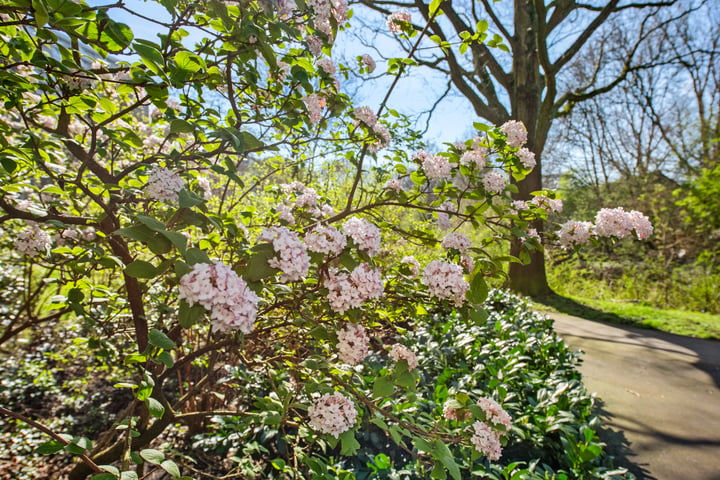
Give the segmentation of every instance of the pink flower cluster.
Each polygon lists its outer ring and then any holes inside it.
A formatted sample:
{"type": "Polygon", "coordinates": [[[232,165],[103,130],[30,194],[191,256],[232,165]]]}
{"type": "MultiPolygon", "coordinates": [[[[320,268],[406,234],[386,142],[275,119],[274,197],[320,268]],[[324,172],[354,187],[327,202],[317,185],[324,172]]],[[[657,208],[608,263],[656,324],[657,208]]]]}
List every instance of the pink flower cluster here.
{"type": "Polygon", "coordinates": [[[345,235],[336,228],[332,226],[325,226],[319,225],[305,235],[305,243],[310,251],[330,255],[339,255],[344,249],[347,243],[345,235]]]}
{"type": "Polygon", "coordinates": [[[423,273],[422,281],[428,288],[433,296],[443,299],[454,300],[454,303],[459,306],[463,304],[465,300],[465,295],[469,288],[468,282],[464,279],[462,267],[456,264],[436,260],[427,265],[423,273]]]}
{"type": "Polygon", "coordinates": [[[270,267],[279,269],[283,272],[280,276],[280,282],[298,281],[306,275],[309,269],[309,258],[305,246],[300,239],[297,233],[283,226],[267,228],[259,236],[258,240],[272,243],[274,249],[277,254],[276,257],[269,259],[268,264],[270,267]]]}
{"type": "Polygon", "coordinates": [[[356,323],[349,323],[337,332],[338,343],[337,345],[339,358],[343,362],[351,365],[355,365],[361,363],[369,353],[369,338],[363,326],[356,323]]]}
{"type": "Polygon", "coordinates": [[[591,222],[579,221],[570,220],[561,225],[560,229],[557,233],[560,245],[564,248],[568,248],[573,245],[579,245],[587,243],[593,235],[593,226],[591,222]]]}
{"type": "Polygon", "coordinates": [[[22,255],[35,256],[40,254],[47,253],[51,245],[52,240],[50,236],[36,224],[32,223],[29,227],[18,234],[14,242],[15,249],[22,255]]]}
{"type": "Polygon", "coordinates": [[[451,166],[448,160],[444,157],[437,155],[434,156],[423,150],[415,153],[412,159],[420,161],[421,166],[427,177],[430,180],[436,179],[440,180],[449,178],[451,175],[451,166]]]}
{"type": "Polygon", "coordinates": [[[315,124],[319,122],[321,118],[322,114],[322,109],[325,105],[325,101],[316,93],[313,93],[302,98],[307,111],[309,120],[311,124],[315,124]]]}
{"type": "Polygon", "coordinates": [[[377,117],[370,107],[366,106],[362,106],[357,108],[353,110],[353,116],[367,126],[371,128],[375,127],[377,121],[377,117]]]}
{"type": "Polygon", "coordinates": [[[522,165],[527,169],[533,169],[536,165],[535,154],[526,148],[521,148],[516,154],[522,165]]]}
{"type": "Polygon", "coordinates": [[[217,261],[211,264],[200,263],[193,266],[191,271],[181,278],[179,284],[179,299],[185,299],[190,306],[199,304],[210,312],[213,331],[222,331],[237,329],[246,334],[250,333],[254,328],[254,323],[257,313],[257,304],[259,299],[255,293],[248,288],[246,282],[229,267],[221,262],[217,261]]]}
{"type": "Polygon", "coordinates": [[[176,173],[169,169],[162,167],[156,167],[150,170],[147,184],[145,188],[148,197],[155,201],[164,202],[171,202],[176,203],[179,198],[179,193],[185,185],[185,181],[176,173]]]}
{"type": "Polygon", "coordinates": [[[335,269],[330,270],[324,284],[328,291],[328,300],[333,311],[343,314],[347,309],[360,307],[366,300],[381,298],[384,289],[382,276],[379,270],[372,269],[367,263],[359,264],[350,274],[339,272],[335,269]]]}
{"type": "Polygon", "coordinates": [[[451,399],[448,399],[445,403],[443,407],[443,417],[449,420],[461,421],[470,419],[472,417],[472,413],[468,410],[464,410],[463,408],[456,408],[455,405],[458,404],[451,399]]]}
{"type": "Polygon", "coordinates": [[[361,62],[365,67],[366,68],[368,73],[373,73],[376,67],[376,63],[372,57],[368,54],[365,54],[361,56],[361,62]]]}
{"type": "Polygon", "coordinates": [[[313,405],[308,408],[308,413],[310,426],[321,433],[329,434],[337,438],[341,434],[350,429],[355,425],[358,413],[352,401],[340,393],[336,392],[332,394],[326,394],[319,398],[313,405]]]}
{"type": "Polygon", "coordinates": [[[358,217],[352,217],[347,220],[343,226],[343,231],[347,236],[351,237],[357,247],[361,250],[366,251],[368,255],[372,257],[380,253],[381,247],[381,233],[379,228],[373,224],[365,220],[358,217]]]}
{"type": "Polygon", "coordinates": [[[472,425],[473,435],[471,441],[477,450],[479,452],[487,457],[491,461],[498,461],[502,454],[502,448],[498,432],[484,422],[477,421],[472,425]]]}
{"type": "Polygon", "coordinates": [[[446,235],[442,241],[441,246],[446,249],[455,249],[461,252],[466,252],[472,245],[471,240],[466,236],[458,232],[451,232],[446,235]]]}
{"type": "Polygon", "coordinates": [[[508,432],[511,427],[512,420],[509,414],[494,400],[490,398],[483,397],[478,400],[477,404],[482,409],[485,414],[486,421],[493,425],[494,427],[503,426],[503,432],[508,432]]]}
{"type": "Polygon", "coordinates": [[[412,276],[416,276],[419,275],[420,265],[417,259],[413,256],[406,256],[401,259],[401,263],[406,264],[408,267],[412,276]]]}
{"type": "Polygon", "coordinates": [[[613,209],[603,208],[596,214],[595,225],[595,233],[600,236],[613,236],[619,238],[626,238],[634,229],[638,238],[642,240],[650,236],[653,232],[653,228],[648,218],[640,212],[636,211],[626,212],[621,206],[613,209]]]}
{"type": "Polygon", "coordinates": [[[527,141],[527,131],[522,122],[511,120],[504,123],[500,128],[501,132],[506,135],[506,142],[509,147],[514,148],[521,148],[527,141]]]}
{"type": "Polygon", "coordinates": [[[402,31],[401,23],[411,23],[411,13],[405,10],[401,10],[390,14],[387,18],[387,26],[389,30],[393,33],[398,33],[402,31]]]}
{"type": "Polygon", "coordinates": [[[487,192],[492,193],[498,193],[502,192],[506,185],[506,181],[504,177],[496,171],[491,171],[484,174],[482,178],[482,182],[484,187],[487,192]]]}
{"type": "Polygon", "coordinates": [[[463,165],[475,164],[477,168],[481,168],[485,167],[486,163],[488,150],[484,147],[478,147],[478,148],[465,151],[460,158],[460,163],[463,165]]]}
{"type": "Polygon", "coordinates": [[[391,349],[389,353],[390,358],[394,360],[396,363],[402,360],[406,361],[408,366],[408,370],[411,371],[418,367],[418,360],[416,354],[406,346],[401,344],[394,344],[391,349]]]}
{"type": "Polygon", "coordinates": [[[561,199],[552,199],[547,197],[543,195],[537,195],[529,202],[533,205],[537,207],[542,208],[551,213],[556,212],[562,211],[563,207],[563,203],[561,199]]]}

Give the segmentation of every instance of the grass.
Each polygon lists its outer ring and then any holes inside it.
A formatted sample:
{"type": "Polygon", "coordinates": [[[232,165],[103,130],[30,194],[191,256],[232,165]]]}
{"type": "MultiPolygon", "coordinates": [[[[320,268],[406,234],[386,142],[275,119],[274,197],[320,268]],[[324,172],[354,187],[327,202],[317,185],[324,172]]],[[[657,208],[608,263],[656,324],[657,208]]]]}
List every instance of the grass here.
{"type": "Polygon", "coordinates": [[[679,310],[660,309],[634,302],[592,299],[566,295],[553,295],[547,297],[535,299],[534,306],[539,309],[548,309],[588,319],[652,329],[691,337],[720,340],[720,315],[679,310]]]}

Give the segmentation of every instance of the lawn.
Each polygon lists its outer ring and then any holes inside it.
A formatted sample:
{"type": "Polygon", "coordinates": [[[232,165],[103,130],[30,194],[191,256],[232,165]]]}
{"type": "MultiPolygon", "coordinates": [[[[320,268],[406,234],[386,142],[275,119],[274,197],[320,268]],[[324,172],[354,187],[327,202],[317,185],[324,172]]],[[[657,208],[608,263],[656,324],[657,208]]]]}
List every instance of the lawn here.
{"type": "Polygon", "coordinates": [[[562,296],[555,295],[535,300],[534,307],[540,310],[552,310],[592,320],[597,320],[658,330],[675,334],[700,338],[720,340],[720,315],[680,310],[668,310],[656,308],[635,302],[591,299],[568,295],[562,296]]]}

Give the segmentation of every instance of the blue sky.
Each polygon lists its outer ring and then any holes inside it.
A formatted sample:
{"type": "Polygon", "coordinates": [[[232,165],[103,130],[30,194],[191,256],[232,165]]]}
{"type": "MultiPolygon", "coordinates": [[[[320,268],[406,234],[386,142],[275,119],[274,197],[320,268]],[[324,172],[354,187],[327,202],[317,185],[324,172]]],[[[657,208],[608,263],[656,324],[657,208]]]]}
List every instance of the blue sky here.
{"type": "MultiPolygon", "coordinates": [[[[478,121],[466,100],[458,96],[450,97],[445,99],[437,108],[430,121],[426,137],[428,141],[437,144],[467,139],[473,135],[472,123],[478,121]]],[[[418,115],[431,108],[439,95],[445,88],[445,83],[441,77],[423,74],[412,74],[401,79],[399,84],[389,99],[388,106],[408,115],[418,115]]],[[[352,68],[356,67],[354,57],[368,52],[379,61],[375,76],[386,68],[375,52],[361,43],[352,29],[339,33],[334,49],[333,60],[337,62],[342,61],[352,68]]],[[[392,80],[388,77],[357,83],[347,85],[346,93],[352,93],[358,105],[367,105],[374,109],[378,107],[392,80]]],[[[119,9],[113,8],[111,14],[112,18],[127,24],[133,29],[136,38],[157,39],[157,28],[153,24],[119,9]]],[[[128,9],[140,12],[143,16],[163,21],[169,19],[167,12],[160,4],[151,1],[133,0],[124,0],[128,9]]],[[[375,48],[386,56],[398,56],[402,54],[394,40],[379,35],[375,48]]],[[[418,129],[425,129],[427,116],[422,116],[418,129]]],[[[108,3],[96,0],[88,0],[90,5],[103,5],[108,3]]],[[[356,10],[356,15],[360,14],[360,10],[356,10]]]]}

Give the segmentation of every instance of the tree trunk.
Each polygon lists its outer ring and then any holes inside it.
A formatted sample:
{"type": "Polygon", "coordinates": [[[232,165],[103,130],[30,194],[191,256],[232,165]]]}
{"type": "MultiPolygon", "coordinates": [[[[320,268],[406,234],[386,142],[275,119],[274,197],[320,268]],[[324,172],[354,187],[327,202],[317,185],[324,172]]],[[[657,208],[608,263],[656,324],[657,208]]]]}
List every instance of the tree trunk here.
{"type": "MultiPolygon", "coordinates": [[[[512,92],[510,96],[512,117],[525,125],[528,133],[527,148],[536,154],[536,166],[525,179],[516,183],[519,191],[514,197],[520,200],[531,200],[531,192],[542,190],[541,163],[541,156],[550,122],[546,119],[541,118],[542,98],[544,83],[541,72],[538,50],[538,13],[529,0],[515,0],[514,19],[516,45],[523,55],[513,55],[513,81],[512,92]]],[[[518,293],[531,296],[541,296],[551,293],[547,281],[544,256],[543,252],[533,251],[530,255],[530,263],[526,265],[514,263],[510,264],[508,287],[518,293]]],[[[511,255],[516,256],[520,254],[522,242],[516,240],[511,243],[511,255]]],[[[543,231],[543,223],[539,221],[532,224],[540,235],[543,231]]]]}

